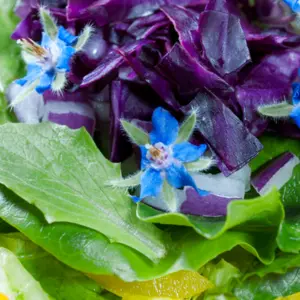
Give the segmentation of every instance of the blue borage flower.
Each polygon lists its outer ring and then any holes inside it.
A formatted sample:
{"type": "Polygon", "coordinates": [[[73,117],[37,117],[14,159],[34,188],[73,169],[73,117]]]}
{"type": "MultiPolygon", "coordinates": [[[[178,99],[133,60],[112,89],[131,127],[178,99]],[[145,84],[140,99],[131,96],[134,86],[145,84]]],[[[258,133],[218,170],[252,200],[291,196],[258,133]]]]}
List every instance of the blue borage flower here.
{"type": "Polygon", "coordinates": [[[293,12],[300,13],[300,0],[283,0],[292,10],[293,12]]]}
{"type": "Polygon", "coordinates": [[[297,82],[292,85],[293,92],[292,97],[292,104],[289,103],[285,101],[283,102],[269,105],[265,105],[261,106],[258,108],[258,112],[263,115],[268,117],[279,118],[288,118],[288,117],[292,118],[298,127],[300,128],[300,83],[297,82]]]}
{"type": "Polygon", "coordinates": [[[41,44],[38,44],[30,39],[23,39],[18,42],[26,53],[23,56],[27,64],[27,74],[24,78],[16,80],[16,83],[22,86],[37,81],[36,91],[41,94],[50,89],[58,73],[70,72],[70,63],[71,59],[76,52],[76,50],[73,46],[76,41],[77,41],[78,37],[73,35],[61,26],[60,27],[57,36],[53,41],[47,33],[43,32],[41,44]]]}
{"type": "MultiPolygon", "coordinates": [[[[298,127],[300,128],[300,83],[294,83],[293,86],[293,95],[292,99],[293,103],[293,109],[290,114],[290,117],[293,118],[298,127]]],[[[300,1],[299,4],[300,6],[300,1]]]]}
{"type": "Polygon", "coordinates": [[[38,93],[42,94],[46,91],[51,89],[55,92],[61,92],[65,86],[67,81],[67,74],[70,70],[71,61],[74,54],[82,49],[92,34],[92,26],[86,26],[80,36],[76,36],[72,34],[62,26],[58,27],[55,20],[45,8],[40,8],[40,17],[43,28],[42,39],[40,43],[38,43],[29,38],[19,40],[18,43],[21,45],[23,58],[27,65],[27,75],[23,78],[16,80],[16,83],[24,87],[23,93],[21,93],[10,105],[14,106],[20,102],[30,93],[35,89],[38,93]]]}
{"type": "Polygon", "coordinates": [[[139,145],[141,155],[140,172],[133,176],[123,180],[118,180],[110,181],[109,184],[116,187],[141,185],[140,197],[132,197],[135,202],[139,202],[147,197],[158,197],[162,191],[165,182],[172,188],[179,189],[190,185],[202,195],[206,195],[208,192],[198,189],[192,177],[189,173],[189,166],[193,171],[207,169],[212,163],[212,159],[202,157],[207,148],[205,144],[198,146],[189,143],[188,140],[194,130],[196,122],[196,114],[194,111],[179,129],[178,121],[165,109],[159,107],[154,112],[152,118],[152,125],[153,129],[150,134],[145,132],[131,123],[122,119],[122,124],[126,132],[133,142],[139,145]]]}

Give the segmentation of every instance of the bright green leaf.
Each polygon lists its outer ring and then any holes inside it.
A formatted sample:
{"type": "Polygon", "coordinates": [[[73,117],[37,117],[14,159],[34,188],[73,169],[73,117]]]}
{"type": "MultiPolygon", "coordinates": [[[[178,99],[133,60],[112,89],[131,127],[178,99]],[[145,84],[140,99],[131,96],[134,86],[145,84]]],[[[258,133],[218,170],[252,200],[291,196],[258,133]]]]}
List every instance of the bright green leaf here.
{"type": "Polygon", "coordinates": [[[239,300],[247,300],[251,299],[260,300],[273,300],[278,297],[290,295],[300,291],[300,268],[296,268],[282,275],[272,274],[266,276],[262,278],[256,276],[249,278],[242,284],[235,288],[234,293],[239,300]]]}
{"type": "Polygon", "coordinates": [[[230,229],[238,226],[244,230],[259,231],[267,230],[276,234],[280,223],[283,219],[284,216],[283,207],[280,200],[280,195],[278,191],[274,190],[271,193],[253,200],[243,200],[230,202],[227,209],[227,217],[213,217],[215,218],[188,215],[184,215],[179,213],[164,213],[144,204],[140,203],[137,208],[137,214],[140,219],[147,222],[159,223],[164,224],[183,225],[191,227],[197,232],[207,238],[215,238],[220,236],[230,229]]]}
{"type": "Polygon", "coordinates": [[[300,267],[300,254],[294,254],[280,253],[278,257],[270,264],[268,265],[264,265],[256,266],[252,271],[247,273],[245,276],[246,279],[255,275],[256,275],[262,278],[263,277],[271,273],[281,274],[285,274],[289,269],[297,267],[300,267]]]}
{"type": "Polygon", "coordinates": [[[179,130],[178,136],[175,143],[181,143],[189,140],[194,131],[196,124],[197,120],[197,116],[196,111],[193,111],[185,121],[184,121],[179,130]]]}
{"type": "Polygon", "coordinates": [[[184,227],[172,227],[170,233],[173,242],[167,244],[170,248],[167,256],[154,264],[142,254],[124,245],[110,242],[105,236],[98,232],[75,224],[67,223],[60,223],[48,224],[41,213],[33,206],[24,201],[4,187],[0,185],[0,217],[19,230],[35,243],[69,266],[86,273],[101,274],[115,274],[126,281],[139,280],[147,280],[166,275],[170,273],[185,269],[197,270],[222,253],[240,246],[257,257],[264,263],[271,263],[274,258],[274,245],[275,235],[268,232],[242,232],[228,231],[219,238],[214,240],[207,240],[191,229],[184,227]]]}
{"type": "Polygon", "coordinates": [[[63,264],[19,233],[14,233],[12,234],[4,234],[0,235],[0,246],[5,248],[13,252],[17,256],[19,260],[26,269],[41,285],[46,292],[57,300],[72,300],[76,299],[93,300],[105,300],[100,295],[102,289],[98,284],[81,273],[70,268],[63,264]]]}
{"type": "Polygon", "coordinates": [[[96,230],[106,235],[110,240],[124,244],[141,252],[152,260],[156,260],[166,255],[166,236],[154,226],[138,220],[135,214],[135,205],[126,193],[122,193],[107,186],[105,182],[120,178],[120,166],[110,162],[100,153],[89,134],[83,129],[74,131],[64,126],[46,123],[36,125],[20,124],[10,124],[1,125],[0,132],[0,182],[4,184],[21,196],[27,201],[37,206],[44,214],[48,222],[67,222],[79,224],[96,230]]]}
{"type": "Polygon", "coordinates": [[[227,262],[223,258],[217,263],[211,262],[206,265],[200,270],[200,274],[207,278],[211,282],[213,283],[214,287],[205,292],[202,299],[203,300],[219,299],[231,299],[234,297],[231,293],[234,286],[236,285],[237,281],[242,275],[240,271],[234,266],[227,262]]]}
{"type": "MultiPolygon", "coordinates": [[[[300,166],[297,166],[293,171],[293,175],[284,187],[282,187],[280,191],[285,209],[285,218],[280,226],[280,228],[277,239],[278,245],[282,251],[297,253],[300,251],[300,215],[299,211],[300,207],[300,166]]],[[[291,152],[300,157],[300,145],[299,141],[271,135],[265,135],[260,140],[264,147],[260,154],[251,162],[251,168],[254,172],[275,158],[287,151],[291,152]]]]}

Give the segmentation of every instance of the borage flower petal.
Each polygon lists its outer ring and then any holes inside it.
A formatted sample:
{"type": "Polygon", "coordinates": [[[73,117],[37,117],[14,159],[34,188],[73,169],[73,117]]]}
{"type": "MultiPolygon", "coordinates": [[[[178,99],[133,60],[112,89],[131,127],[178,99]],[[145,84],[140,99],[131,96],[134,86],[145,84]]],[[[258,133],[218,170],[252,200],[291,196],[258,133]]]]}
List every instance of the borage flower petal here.
{"type": "Polygon", "coordinates": [[[160,107],[155,110],[152,117],[152,121],[153,129],[151,133],[150,134],[150,138],[151,144],[155,144],[159,142],[164,143],[162,144],[168,145],[172,144],[176,139],[178,135],[179,126],[178,122],[169,112],[164,109],[160,107]]]}
{"type": "Polygon", "coordinates": [[[159,170],[156,170],[152,168],[148,168],[143,174],[141,178],[141,190],[140,197],[136,197],[134,196],[131,198],[135,201],[133,202],[138,202],[142,200],[147,197],[154,197],[158,196],[161,191],[163,183],[163,179],[159,170]]]}
{"type": "Polygon", "coordinates": [[[195,161],[201,157],[207,149],[207,145],[203,144],[198,146],[192,144],[188,142],[178,144],[174,145],[173,150],[173,157],[178,160],[184,162],[190,162],[195,161]]]}

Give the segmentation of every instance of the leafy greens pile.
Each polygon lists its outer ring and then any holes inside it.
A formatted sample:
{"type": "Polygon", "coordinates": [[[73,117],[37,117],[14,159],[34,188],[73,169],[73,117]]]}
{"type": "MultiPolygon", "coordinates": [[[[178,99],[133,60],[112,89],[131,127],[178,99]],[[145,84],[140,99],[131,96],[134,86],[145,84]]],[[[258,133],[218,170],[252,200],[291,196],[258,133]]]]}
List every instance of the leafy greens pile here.
{"type": "Polygon", "coordinates": [[[225,213],[212,216],[163,211],[143,203],[134,204],[126,188],[116,189],[106,185],[108,181],[119,180],[123,174],[136,172],[135,148],[122,129],[121,120],[125,119],[151,132],[151,116],[157,107],[163,107],[181,122],[192,111],[197,112],[196,130],[191,139],[193,144],[207,143],[216,165],[208,173],[222,173],[229,178],[248,165],[260,185],[262,180],[261,169],[276,173],[282,166],[276,159],[287,153],[300,158],[300,130],[292,119],[274,120],[258,114],[258,107],[288,101],[292,96],[292,85],[297,79],[300,62],[298,17],[283,1],[265,0],[248,1],[244,0],[108,0],[56,0],[52,1],[24,0],[17,4],[1,0],[0,97],[0,206],[0,270],[7,270],[1,292],[14,296],[15,292],[25,293],[21,280],[30,282],[32,292],[28,299],[60,299],[113,299],[111,295],[84,274],[103,275],[116,275],[125,281],[151,280],[181,270],[197,270],[215,285],[198,299],[212,300],[223,294],[223,299],[271,299],[300,292],[300,165],[294,166],[284,182],[261,196],[259,186],[247,192],[244,199],[226,202],[225,213]],[[59,94],[49,90],[41,95],[33,91],[13,108],[19,124],[7,106],[5,96],[10,104],[21,88],[11,81],[25,75],[18,45],[8,37],[18,40],[40,42],[43,29],[40,19],[39,5],[45,5],[57,23],[77,37],[89,22],[93,27],[93,33],[82,50],[73,55],[69,70],[65,67],[67,81],[59,94]],[[10,271],[20,275],[18,282],[11,279],[10,271]]]}

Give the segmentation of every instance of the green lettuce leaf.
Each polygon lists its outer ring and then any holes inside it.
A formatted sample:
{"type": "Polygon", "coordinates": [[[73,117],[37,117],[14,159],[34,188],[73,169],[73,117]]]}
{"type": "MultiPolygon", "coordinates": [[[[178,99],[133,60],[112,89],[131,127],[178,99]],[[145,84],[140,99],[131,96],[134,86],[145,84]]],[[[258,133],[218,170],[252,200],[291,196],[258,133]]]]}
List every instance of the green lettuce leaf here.
{"type": "Polygon", "coordinates": [[[240,300],[247,300],[251,299],[260,300],[273,300],[278,297],[290,295],[300,291],[300,268],[295,268],[281,275],[275,274],[270,274],[262,278],[255,276],[247,279],[240,285],[235,288],[234,291],[235,296],[240,300]]]}
{"type": "Polygon", "coordinates": [[[85,273],[102,274],[115,274],[127,281],[153,279],[180,270],[186,269],[197,270],[219,255],[236,247],[241,246],[265,264],[271,263],[274,259],[276,233],[268,232],[248,232],[228,231],[219,238],[212,240],[205,239],[188,227],[176,227],[168,228],[168,232],[173,239],[167,256],[156,264],[140,253],[129,247],[112,241],[102,234],[94,230],[74,224],[61,222],[48,224],[44,217],[38,209],[25,201],[3,186],[0,186],[0,217],[23,233],[31,240],[61,261],[70,266],[85,273]]]}
{"type": "Polygon", "coordinates": [[[48,123],[43,123],[36,125],[18,124],[8,123],[1,126],[0,135],[0,181],[27,201],[38,207],[44,214],[46,219],[49,223],[58,222],[67,222],[74,223],[92,228],[104,234],[112,241],[126,245],[142,253],[152,260],[157,260],[167,255],[167,235],[153,225],[142,222],[135,216],[135,206],[125,190],[114,190],[105,184],[108,180],[118,179],[121,175],[120,165],[109,162],[99,151],[90,136],[85,129],[71,130],[66,127],[48,123]]]}
{"type": "Polygon", "coordinates": [[[57,300],[72,300],[76,299],[95,300],[103,300],[104,298],[100,296],[102,289],[98,284],[81,273],[70,268],[60,262],[48,253],[33,243],[21,234],[20,233],[0,234],[0,246],[8,249],[15,254],[26,269],[41,285],[46,292],[57,300]]]}
{"type": "MultiPolygon", "coordinates": [[[[3,93],[8,84],[20,76],[24,73],[24,65],[20,53],[20,48],[15,41],[10,38],[11,34],[15,28],[18,22],[18,18],[15,16],[14,11],[16,0],[0,0],[0,38],[1,42],[0,47],[0,92],[3,93]]],[[[4,96],[2,93],[0,98],[4,96]]]]}
{"type": "Polygon", "coordinates": [[[201,275],[207,278],[214,284],[213,288],[208,290],[201,298],[201,300],[205,300],[222,299],[226,300],[232,299],[236,299],[232,293],[233,288],[236,284],[241,276],[242,275],[239,269],[227,262],[222,258],[217,264],[213,263],[214,262],[209,263],[203,267],[200,271],[201,275]]]}
{"type": "MultiPolygon", "coordinates": [[[[285,217],[281,224],[277,239],[278,245],[281,250],[287,252],[298,253],[300,250],[300,164],[294,169],[292,177],[285,186],[281,188],[280,192],[282,196],[281,199],[285,209],[285,217]]],[[[292,152],[300,158],[300,143],[298,140],[286,139],[281,137],[268,135],[261,138],[261,141],[264,146],[264,148],[260,154],[251,162],[251,167],[253,171],[257,171],[261,167],[273,159],[287,151],[292,152]]]]}
{"type": "Polygon", "coordinates": [[[28,300],[47,300],[54,299],[45,293],[40,285],[26,270],[15,255],[7,249],[0,247],[0,289],[1,293],[5,295],[9,298],[28,300]]]}
{"type": "Polygon", "coordinates": [[[292,178],[289,181],[281,190],[282,196],[282,200],[285,207],[285,212],[286,216],[281,225],[279,233],[277,239],[278,245],[282,251],[296,253],[300,252],[300,164],[294,169],[292,178]]]}
{"type": "Polygon", "coordinates": [[[256,266],[253,266],[252,269],[247,272],[244,276],[244,280],[252,276],[256,275],[262,278],[263,277],[271,273],[281,274],[285,274],[289,269],[297,267],[300,267],[300,254],[291,254],[287,253],[279,252],[277,256],[274,261],[270,264],[268,265],[256,264],[256,266]]]}
{"type": "Polygon", "coordinates": [[[192,227],[195,231],[205,237],[210,239],[218,237],[228,230],[235,227],[241,228],[246,231],[261,231],[266,230],[276,232],[284,216],[284,211],[280,199],[280,194],[275,190],[265,196],[250,200],[232,201],[228,206],[227,217],[216,217],[212,218],[188,215],[184,215],[179,213],[164,213],[142,203],[137,206],[137,214],[140,219],[147,222],[152,222],[164,224],[183,225],[192,227]]]}

